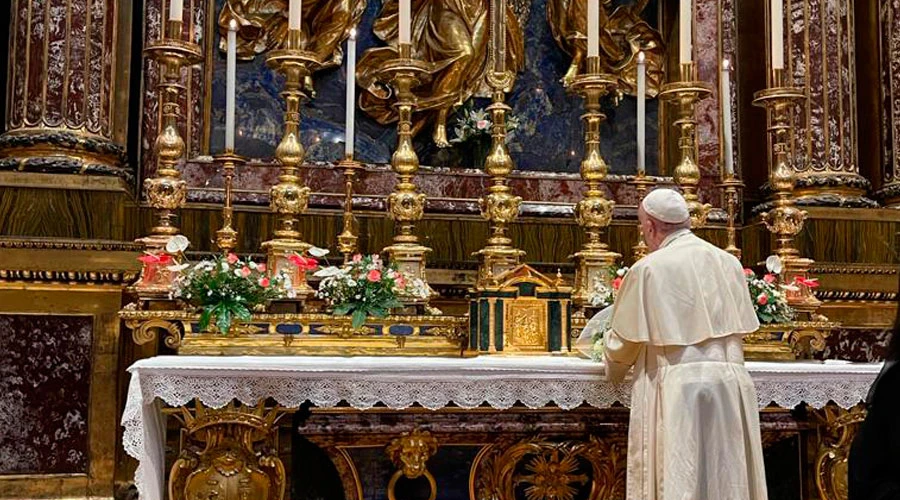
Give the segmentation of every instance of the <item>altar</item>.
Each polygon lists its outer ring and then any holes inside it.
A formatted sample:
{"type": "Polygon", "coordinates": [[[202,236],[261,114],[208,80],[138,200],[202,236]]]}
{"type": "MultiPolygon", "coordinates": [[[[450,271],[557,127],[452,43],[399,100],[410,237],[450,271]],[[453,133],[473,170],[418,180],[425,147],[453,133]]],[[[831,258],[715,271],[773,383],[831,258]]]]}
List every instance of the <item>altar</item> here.
{"type": "MultiPolygon", "coordinates": [[[[235,488],[268,488],[264,498],[277,498],[289,482],[323,480],[298,471],[323,465],[285,464],[295,456],[278,449],[278,418],[285,413],[306,413],[289,431],[310,442],[338,473],[342,498],[400,498],[395,491],[424,492],[424,498],[481,498],[519,499],[517,491],[550,479],[571,494],[555,498],[623,498],[629,386],[602,382],[603,364],[569,356],[480,357],[471,359],[366,357],[251,357],[159,356],[134,363],[123,420],[125,451],[140,462],[134,481],[143,500],[164,500],[168,483],[169,498],[201,494],[204,486],[191,478],[234,483],[235,488]],[[178,450],[166,459],[166,415],[178,417],[178,450]],[[365,461],[390,458],[393,469],[380,472],[365,461]],[[470,450],[468,459],[438,454],[442,449],[470,450]],[[232,476],[221,471],[222,463],[241,463],[232,476]]],[[[798,478],[797,498],[838,498],[846,493],[847,438],[865,415],[859,408],[881,365],[838,362],[751,362],[746,363],[756,385],[765,447],[770,447],[786,439],[796,439],[803,477],[798,478]]],[[[522,498],[553,499],[546,490],[522,498]]],[[[312,486],[292,483],[290,492],[304,491],[312,486]]],[[[768,463],[770,476],[778,478],[779,466],[768,463]]]]}

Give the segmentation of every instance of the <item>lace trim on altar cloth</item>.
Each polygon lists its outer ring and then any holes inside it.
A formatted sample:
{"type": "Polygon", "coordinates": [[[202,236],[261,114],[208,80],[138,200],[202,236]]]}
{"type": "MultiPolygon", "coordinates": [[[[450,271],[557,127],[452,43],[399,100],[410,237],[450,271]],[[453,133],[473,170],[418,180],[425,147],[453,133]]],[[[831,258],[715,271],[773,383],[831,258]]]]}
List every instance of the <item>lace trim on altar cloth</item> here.
{"type": "MultiPolygon", "coordinates": [[[[123,445],[126,452],[139,461],[135,482],[142,500],[162,500],[164,471],[163,429],[159,401],[172,406],[181,406],[195,399],[210,407],[219,408],[234,400],[253,406],[262,398],[271,398],[284,407],[295,408],[306,402],[322,407],[333,407],[344,401],[355,409],[365,410],[380,404],[392,409],[403,409],[417,404],[428,409],[436,410],[453,404],[463,408],[472,408],[485,405],[498,409],[507,409],[519,403],[531,408],[554,406],[567,410],[586,404],[600,409],[618,403],[629,405],[630,386],[609,384],[577,373],[534,373],[528,378],[499,371],[495,373],[442,373],[433,380],[425,372],[417,376],[376,376],[364,373],[289,372],[194,370],[188,374],[137,370],[133,371],[122,423],[124,427],[123,445]]],[[[865,371],[823,370],[822,366],[811,372],[787,364],[783,370],[766,370],[753,373],[760,408],[773,404],[783,408],[792,408],[804,403],[819,409],[831,401],[847,409],[862,401],[877,373],[875,365],[865,371]]]]}

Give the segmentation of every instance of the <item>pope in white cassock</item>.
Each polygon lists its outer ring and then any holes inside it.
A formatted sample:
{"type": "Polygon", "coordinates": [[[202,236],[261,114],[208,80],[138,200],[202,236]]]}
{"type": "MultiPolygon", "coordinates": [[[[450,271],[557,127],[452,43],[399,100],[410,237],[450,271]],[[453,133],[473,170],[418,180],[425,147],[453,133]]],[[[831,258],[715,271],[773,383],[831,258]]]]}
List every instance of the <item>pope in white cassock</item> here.
{"type": "Polygon", "coordinates": [[[688,208],[681,194],[669,189],[658,189],[645,196],[639,211],[641,230],[651,253],[637,262],[628,272],[618,292],[605,341],[606,376],[611,381],[621,381],[630,367],[634,367],[630,418],[626,491],[628,500],[767,500],[755,386],[743,364],[742,335],[756,330],[759,325],[739,260],[691,233],[688,208]]]}

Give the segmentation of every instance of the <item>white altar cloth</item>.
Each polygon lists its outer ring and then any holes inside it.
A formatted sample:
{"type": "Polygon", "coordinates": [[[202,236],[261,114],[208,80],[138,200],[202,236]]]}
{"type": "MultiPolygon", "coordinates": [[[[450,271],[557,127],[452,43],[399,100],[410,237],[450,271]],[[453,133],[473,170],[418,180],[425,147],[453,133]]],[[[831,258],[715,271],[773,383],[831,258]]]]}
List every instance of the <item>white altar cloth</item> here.
{"type": "MultiPolygon", "coordinates": [[[[343,401],[358,409],[368,409],[380,403],[390,408],[401,409],[417,404],[430,409],[439,409],[453,403],[466,409],[486,404],[499,409],[509,408],[518,402],[532,408],[554,405],[568,410],[585,403],[600,409],[616,402],[628,404],[630,386],[609,384],[602,381],[603,365],[581,358],[561,356],[449,358],[351,357],[251,357],[159,356],[137,362],[129,368],[131,378],[122,424],[124,428],[123,444],[126,452],[139,461],[135,482],[142,500],[162,500],[164,489],[164,428],[158,400],[173,406],[180,406],[196,399],[211,407],[221,407],[235,399],[252,406],[262,398],[271,398],[286,407],[295,408],[308,401],[320,407],[332,407],[343,401]]],[[[787,409],[803,403],[819,408],[832,401],[846,408],[863,401],[882,364],[855,364],[839,362],[746,362],[755,383],[760,407],[774,403],[787,409]]]]}

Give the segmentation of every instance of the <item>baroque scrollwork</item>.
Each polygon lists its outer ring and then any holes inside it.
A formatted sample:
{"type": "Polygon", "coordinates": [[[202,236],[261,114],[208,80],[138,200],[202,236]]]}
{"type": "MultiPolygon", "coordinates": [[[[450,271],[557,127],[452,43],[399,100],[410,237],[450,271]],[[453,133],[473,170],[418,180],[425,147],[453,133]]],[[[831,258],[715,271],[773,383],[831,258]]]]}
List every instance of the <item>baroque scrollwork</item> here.
{"type": "Polygon", "coordinates": [[[516,491],[523,491],[527,500],[572,500],[576,498],[587,498],[591,500],[624,498],[626,465],[626,446],[624,442],[601,440],[592,436],[586,441],[572,441],[554,442],[538,437],[515,441],[499,442],[488,447],[479,455],[473,467],[475,478],[476,498],[483,500],[510,499],[517,498],[516,491]]]}
{"type": "MultiPolygon", "coordinates": [[[[619,82],[618,90],[633,95],[636,91],[636,74],[637,56],[640,51],[644,52],[647,65],[647,93],[651,96],[656,96],[663,81],[664,49],[661,35],[640,17],[649,0],[641,0],[629,5],[618,6],[610,13],[613,2],[609,0],[602,0],[600,10],[600,72],[617,75],[619,82]]],[[[573,59],[561,81],[567,87],[571,85],[577,76],[585,72],[585,61],[587,54],[587,0],[548,0],[547,5],[547,18],[553,37],[561,49],[573,59]]]]}
{"type": "Polygon", "coordinates": [[[832,403],[815,412],[821,421],[820,439],[815,469],[815,477],[817,490],[823,500],[837,500],[846,499],[848,495],[848,463],[850,447],[866,414],[865,406],[861,404],[847,410],[832,403]]]}
{"type": "MultiPolygon", "coordinates": [[[[431,0],[412,0],[412,58],[428,64],[427,77],[421,79],[412,90],[417,100],[416,113],[413,119],[412,134],[416,135],[429,120],[434,122],[433,140],[440,148],[449,146],[446,125],[450,111],[465,102],[474,95],[489,95],[485,76],[488,72],[489,16],[488,0],[462,0],[451,2],[431,0]]],[[[398,37],[399,5],[397,0],[386,0],[374,25],[374,34],[388,46],[369,49],[362,55],[357,72],[359,85],[364,89],[359,100],[361,108],[380,123],[387,124],[398,120],[397,110],[392,106],[393,91],[389,82],[384,80],[381,70],[387,62],[399,58],[398,37]]],[[[511,6],[507,5],[506,17],[507,35],[507,69],[514,73],[524,69],[524,43],[521,27],[511,6]]]]}
{"type": "Polygon", "coordinates": [[[220,500],[283,500],[286,482],[285,468],[278,456],[277,433],[277,422],[283,412],[279,407],[265,408],[264,400],[254,407],[247,407],[233,403],[221,409],[209,409],[198,401],[193,411],[185,407],[180,408],[184,432],[180,453],[172,467],[169,482],[169,498],[173,500],[215,499],[220,500]]]}

